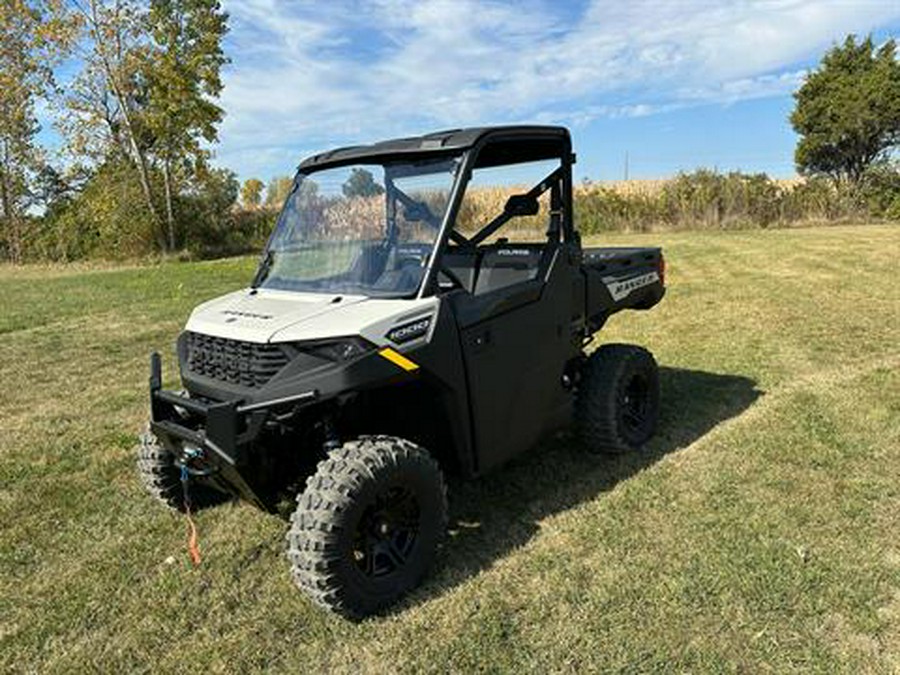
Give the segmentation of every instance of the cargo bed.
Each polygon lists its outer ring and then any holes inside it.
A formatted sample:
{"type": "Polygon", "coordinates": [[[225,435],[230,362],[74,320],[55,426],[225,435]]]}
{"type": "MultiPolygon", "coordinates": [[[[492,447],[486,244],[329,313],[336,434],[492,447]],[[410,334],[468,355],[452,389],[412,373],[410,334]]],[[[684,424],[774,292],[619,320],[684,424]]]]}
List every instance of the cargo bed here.
{"type": "Polygon", "coordinates": [[[661,300],[665,292],[664,283],[665,265],[661,248],[613,247],[583,248],[582,266],[585,276],[585,304],[588,323],[592,332],[598,330],[612,314],[624,309],[649,309],[661,300]]]}

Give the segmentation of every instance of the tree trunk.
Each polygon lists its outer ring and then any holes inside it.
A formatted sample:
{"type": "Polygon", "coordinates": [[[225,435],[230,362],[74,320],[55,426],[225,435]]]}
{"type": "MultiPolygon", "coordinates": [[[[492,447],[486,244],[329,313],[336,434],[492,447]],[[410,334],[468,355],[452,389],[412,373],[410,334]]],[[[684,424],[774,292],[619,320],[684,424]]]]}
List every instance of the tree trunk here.
{"type": "MultiPolygon", "coordinates": [[[[157,230],[157,236],[161,249],[165,250],[166,244],[161,225],[161,221],[155,205],[153,191],[146,158],[137,143],[136,137],[130,115],[127,111],[127,103],[118,86],[112,83],[111,87],[122,109],[123,122],[127,132],[128,143],[132,153],[134,163],[138,171],[143,195],[149,212],[157,230]]],[[[112,73],[108,70],[108,77],[112,77],[112,73]]]]}
{"type": "Polygon", "coordinates": [[[3,164],[0,168],[0,208],[2,208],[2,222],[5,221],[8,249],[11,262],[18,265],[21,261],[21,245],[18,219],[10,196],[9,173],[6,163],[7,158],[6,147],[4,142],[3,164]]]}
{"type": "Polygon", "coordinates": [[[176,247],[175,242],[175,227],[172,194],[171,177],[168,156],[163,163],[164,192],[166,212],[168,240],[169,251],[174,251],[176,247]]]}
{"type": "Polygon", "coordinates": [[[10,257],[12,262],[17,265],[22,262],[22,252],[20,220],[15,213],[10,214],[8,222],[10,235],[9,239],[10,253],[10,257]]]}
{"type": "Polygon", "coordinates": [[[12,219],[9,209],[9,201],[7,188],[5,171],[0,170],[0,208],[2,208],[2,215],[0,215],[0,223],[4,226],[3,228],[6,232],[9,258],[14,263],[18,262],[15,259],[14,242],[13,244],[14,237],[12,219]]]}

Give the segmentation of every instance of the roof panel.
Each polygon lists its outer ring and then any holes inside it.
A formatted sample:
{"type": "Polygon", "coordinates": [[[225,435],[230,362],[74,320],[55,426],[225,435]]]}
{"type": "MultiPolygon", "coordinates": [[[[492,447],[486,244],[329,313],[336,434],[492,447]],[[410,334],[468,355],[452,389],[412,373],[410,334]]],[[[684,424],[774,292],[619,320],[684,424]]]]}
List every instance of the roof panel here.
{"type": "Polygon", "coordinates": [[[410,137],[387,140],[368,145],[362,145],[343,147],[314,155],[303,160],[299,167],[301,171],[358,162],[381,161],[395,157],[399,159],[417,156],[425,156],[451,152],[460,152],[475,146],[483,137],[492,136],[508,138],[523,137],[541,137],[568,140],[568,131],[564,127],[546,126],[509,125],[445,130],[414,137],[410,137]]]}

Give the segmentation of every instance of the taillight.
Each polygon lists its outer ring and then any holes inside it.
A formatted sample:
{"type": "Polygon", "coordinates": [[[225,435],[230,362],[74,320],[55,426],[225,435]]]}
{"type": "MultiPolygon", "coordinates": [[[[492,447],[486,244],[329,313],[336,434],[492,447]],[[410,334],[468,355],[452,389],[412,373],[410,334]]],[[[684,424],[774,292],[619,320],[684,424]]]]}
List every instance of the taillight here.
{"type": "Polygon", "coordinates": [[[664,257],[661,252],[658,264],[658,275],[662,286],[666,286],[665,285],[666,263],[664,257]]]}

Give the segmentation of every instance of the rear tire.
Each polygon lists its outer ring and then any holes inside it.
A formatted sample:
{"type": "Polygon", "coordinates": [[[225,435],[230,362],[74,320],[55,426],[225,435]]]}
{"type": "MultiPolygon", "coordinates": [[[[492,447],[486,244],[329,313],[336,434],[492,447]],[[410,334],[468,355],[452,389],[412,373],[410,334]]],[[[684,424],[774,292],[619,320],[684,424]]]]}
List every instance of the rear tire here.
{"type": "Polygon", "coordinates": [[[652,437],[656,429],[659,413],[659,378],[657,365],[650,351],[634,345],[612,344],[601,346],[589,356],[582,368],[575,407],[576,429],[581,442],[591,452],[616,454],[637,450],[652,437]]]}
{"type": "MultiPolygon", "coordinates": [[[[155,435],[148,429],[139,436],[140,440],[137,456],[137,469],[141,482],[148,493],[168,508],[181,512],[185,512],[185,507],[180,477],[180,470],[175,464],[173,454],[161,444],[155,435]]],[[[200,484],[194,480],[191,484],[190,491],[192,510],[198,510],[222,503],[229,499],[228,495],[206,485],[200,484]]]]}
{"type": "Polygon", "coordinates": [[[370,436],[347,442],[322,461],[298,498],[288,534],[288,556],[294,581],[315,603],[348,618],[359,619],[385,608],[418,584],[432,562],[447,525],[447,507],[445,483],[439,465],[424,449],[406,440],[385,436],[370,436]]]}

